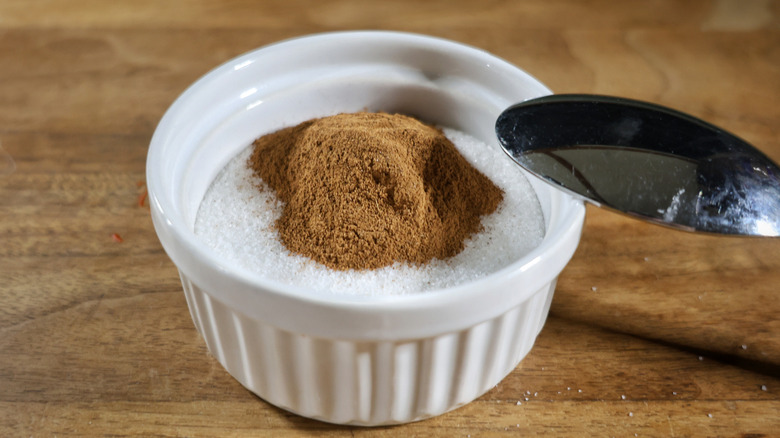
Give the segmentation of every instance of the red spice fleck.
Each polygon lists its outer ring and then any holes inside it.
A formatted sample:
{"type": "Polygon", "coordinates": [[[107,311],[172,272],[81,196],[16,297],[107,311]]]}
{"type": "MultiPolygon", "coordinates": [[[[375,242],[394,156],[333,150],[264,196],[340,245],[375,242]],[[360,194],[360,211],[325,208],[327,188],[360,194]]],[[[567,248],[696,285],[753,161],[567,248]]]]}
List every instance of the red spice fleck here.
{"type": "Polygon", "coordinates": [[[139,189],[142,190],[138,195],[137,199],[137,203],[138,207],[149,207],[148,201],[148,191],[145,180],[139,180],[135,182],[139,189]]]}
{"type": "Polygon", "coordinates": [[[113,233],[111,236],[112,239],[117,243],[122,243],[123,241],[122,237],[118,234],[117,233],[113,233]]]}
{"type": "Polygon", "coordinates": [[[145,206],[145,202],[147,198],[148,194],[148,192],[146,189],[139,195],[138,200],[138,205],[139,207],[143,207],[145,206]]]}

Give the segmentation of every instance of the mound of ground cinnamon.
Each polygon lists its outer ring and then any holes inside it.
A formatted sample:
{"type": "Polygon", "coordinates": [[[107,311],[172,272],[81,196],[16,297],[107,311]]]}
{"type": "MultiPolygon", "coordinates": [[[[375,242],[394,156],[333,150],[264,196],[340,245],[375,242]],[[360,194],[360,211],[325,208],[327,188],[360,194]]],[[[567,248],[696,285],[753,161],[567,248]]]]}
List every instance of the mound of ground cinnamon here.
{"type": "Polygon", "coordinates": [[[290,251],[310,258],[336,270],[354,270],[374,269],[400,262],[420,264],[457,255],[464,247],[464,240],[481,229],[480,216],[494,212],[504,197],[502,191],[467,161],[441,131],[408,116],[379,113],[351,113],[311,120],[264,136],[255,141],[248,165],[275,193],[284,204],[281,216],[275,224],[283,244],[290,251]]]}

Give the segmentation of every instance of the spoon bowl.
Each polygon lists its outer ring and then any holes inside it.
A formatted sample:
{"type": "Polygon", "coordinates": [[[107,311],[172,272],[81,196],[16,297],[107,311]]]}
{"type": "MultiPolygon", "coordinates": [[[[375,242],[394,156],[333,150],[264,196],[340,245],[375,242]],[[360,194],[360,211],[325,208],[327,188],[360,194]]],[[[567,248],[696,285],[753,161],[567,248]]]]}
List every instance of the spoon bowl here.
{"type": "Polygon", "coordinates": [[[682,112],[646,102],[609,96],[575,94],[571,95],[551,95],[522,102],[505,110],[496,121],[496,133],[505,152],[522,167],[551,184],[596,205],[606,207],[651,222],[683,230],[722,234],[758,236],[780,236],[780,168],[766,156],[750,144],[718,127],[682,112]]]}

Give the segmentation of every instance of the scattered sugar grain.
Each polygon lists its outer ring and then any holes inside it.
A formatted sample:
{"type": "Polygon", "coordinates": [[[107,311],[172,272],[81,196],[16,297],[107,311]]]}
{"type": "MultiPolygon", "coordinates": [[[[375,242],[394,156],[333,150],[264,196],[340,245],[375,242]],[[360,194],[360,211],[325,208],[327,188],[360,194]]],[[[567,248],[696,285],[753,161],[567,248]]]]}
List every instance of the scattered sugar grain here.
{"type": "Polygon", "coordinates": [[[472,165],[487,176],[504,191],[504,200],[495,213],[482,218],[483,231],[472,236],[464,242],[465,248],[461,253],[446,260],[435,259],[420,267],[398,263],[381,269],[360,271],[336,271],[288,251],[281,242],[273,225],[281,214],[283,205],[265,183],[253,175],[246,162],[252,151],[251,145],[243,150],[225,166],[210,186],[200,206],[195,225],[195,234],[226,261],[274,282],[331,293],[361,295],[401,295],[454,286],[476,280],[507,266],[538,246],[544,235],[544,226],[540,205],[530,184],[512,161],[507,159],[503,152],[459,131],[444,129],[445,134],[472,165]]]}
{"type": "Polygon", "coordinates": [[[762,391],[767,391],[767,386],[765,385],[761,385],[761,387],[760,387],[762,391]]]}

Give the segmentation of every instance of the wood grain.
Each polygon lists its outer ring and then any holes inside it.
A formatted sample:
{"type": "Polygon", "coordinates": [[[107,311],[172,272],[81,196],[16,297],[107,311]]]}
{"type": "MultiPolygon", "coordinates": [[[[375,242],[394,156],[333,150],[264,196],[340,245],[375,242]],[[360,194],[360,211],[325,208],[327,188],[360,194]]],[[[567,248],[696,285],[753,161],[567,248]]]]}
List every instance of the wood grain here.
{"type": "Polygon", "coordinates": [[[156,1],[0,1],[0,338],[0,436],[342,436],[493,436],[546,434],[560,436],[774,436],[780,428],[780,240],[704,236],[671,231],[590,207],[581,245],[559,280],[551,315],[532,352],[503,382],[474,402],[440,417],[398,427],[365,429],[328,425],[283,412],[244,390],[209,354],[191,322],[175,268],[159,245],[143,199],[146,150],[154,128],[167,107],[193,81],[221,62],[264,44],[308,33],[349,29],[392,29],[445,37],[488,50],[527,70],[557,92],[605,93],[648,100],[684,110],[731,130],[780,162],[780,2],[771,0],[669,1],[620,2],[589,0],[379,2],[286,0],[269,2],[188,0],[156,1]],[[5,164],[9,156],[15,163],[13,173],[5,164]]]}

